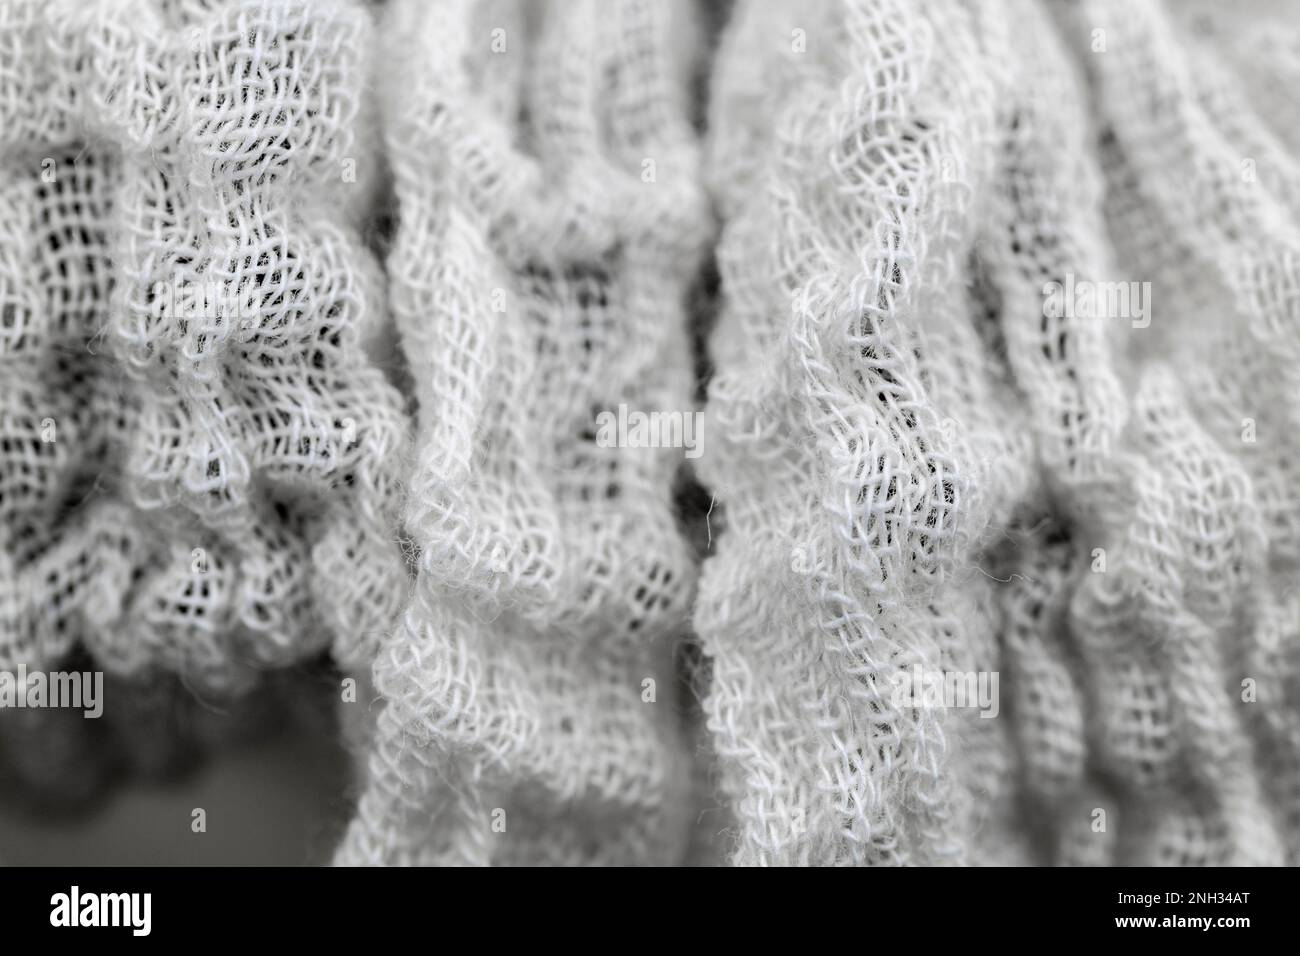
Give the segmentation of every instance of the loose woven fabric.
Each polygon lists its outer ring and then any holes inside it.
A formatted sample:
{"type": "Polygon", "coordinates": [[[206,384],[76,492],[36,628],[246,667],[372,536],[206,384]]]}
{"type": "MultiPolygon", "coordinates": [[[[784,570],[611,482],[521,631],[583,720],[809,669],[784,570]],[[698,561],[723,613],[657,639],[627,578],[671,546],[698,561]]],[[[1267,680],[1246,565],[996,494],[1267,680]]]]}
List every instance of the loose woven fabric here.
{"type": "Polygon", "coordinates": [[[138,769],[164,765],[199,738],[193,700],[217,695],[256,724],[261,676],[323,658],[361,688],[342,702],[341,735],[357,756],[356,804],[334,857],[338,864],[1195,865],[1300,863],[1300,416],[1292,399],[1300,385],[1300,29],[1282,5],[1134,0],[457,0],[0,0],[0,671],[88,659],[116,681],[111,730],[94,733],[54,712],[0,715],[0,762],[43,792],[90,801],[106,739],[138,769]],[[606,441],[599,422],[622,409],[692,418],[701,395],[698,450],[606,441]],[[990,707],[941,705],[899,693],[916,674],[997,679],[990,707]]]}
{"type": "Polygon", "coordinates": [[[420,419],[404,525],[419,553],[414,595],[401,626],[378,654],[375,682],[384,699],[364,795],[338,855],[342,863],[672,862],[681,857],[690,829],[690,773],[675,703],[672,641],[685,631],[694,579],[690,553],[673,520],[672,477],[682,458],[680,449],[600,447],[596,417],[618,407],[689,411],[693,384],[685,321],[686,294],[708,235],[696,137],[687,120],[689,60],[674,53],[673,37],[690,39],[687,6],[654,1],[432,4],[402,0],[385,10],[381,97],[400,220],[388,264],[392,307],[414,383],[420,419]]]}
{"type": "MultiPolygon", "coordinates": [[[[10,2],[0,5],[0,546],[0,669],[54,669],[77,647],[110,675],[109,731],[50,711],[4,715],[2,735],[16,775],[41,793],[72,797],[117,763],[144,770],[181,763],[204,747],[192,702],[244,694],[262,671],[304,660],[331,646],[339,662],[365,667],[401,605],[402,552],[395,539],[398,464],[406,434],[401,399],[366,355],[386,319],[381,271],[358,229],[378,167],[372,145],[355,131],[369,56],[369,22],[357,5],[338,3],[10,2]]],[[[236,711],[257,711],[247,696],[236,711]]]]}
{"type": "MultiPolygon", "coordinates": [[[[1294,515],[1289,390],[1296,364],[1295,164],[1285,145],[1288,106],[1250,98],[1266,30],[1206,47],[1205,24],[1180,22],[1153,4],[866,3],[740,5],[716,63],[709,169],[726,223],[719,249],[724,307],[710,346],[718,367],[707,407],[712,444],[699,469],[725,506],[728,526],[704,569],[695,621],[715,671],[707,706],[737,824],[738,863],[999,862],[1294,863],[1296,792],[1295,692],[1294,515]],[[897,705],[888,691],[899,672],[916,665],[938,670],[1001,670],[1002,719],[897,705]],[[1043,293],[1067,277],[1151,282],[1150,326],[1134,329],[1124,316],[1050,316],[1043,293]],[[1218,46],[1240,49],[1252,72],[1238,80],[1218,46]]],[[[1266,46],[1294,68],[1294,25],[1266,46]]]]}

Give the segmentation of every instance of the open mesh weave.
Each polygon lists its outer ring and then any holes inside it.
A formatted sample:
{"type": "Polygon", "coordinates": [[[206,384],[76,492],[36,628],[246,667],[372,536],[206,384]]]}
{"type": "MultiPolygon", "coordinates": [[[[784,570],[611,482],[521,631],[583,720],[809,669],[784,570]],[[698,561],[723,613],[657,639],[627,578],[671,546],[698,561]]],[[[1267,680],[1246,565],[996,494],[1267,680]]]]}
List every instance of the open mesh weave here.
{"type": "Polygon", "coordinates": [[[1275,639],[1291,600],[1296,553],[1293,411],[1285,400],[1296,382],[1294,320],[1300,313],[1296,188],[1300,171],[1272,129],[1280,117],[1254,108],[1246,85],[1206,49],[1217,27],[1202,19],[1183,19],[1158,5],[1089,4],[1065,11],[1064,28],[1074,35],[1112,23],[1105,54],[1083,55],[1098,121],[1107,188],[1106,221],[1122,263],[1154,287],[1151,328],[1132,334],[1139,358],[1131,378],[1124,492],[1105,502],[1097,520],[1112,543],[1107,575],[1088,575],[1072,596],[1069,615],[1089,659],[1097,727],[1097,762],[1115,777],[1135,824],[1117,859],[1186,865],[1296,862],[1294,766],[1298,747],[1294,653],[1275,639]]]}
{"type": "Polygon", "coordinates": [[[1240,16],[1206,0],[737,0],[713,52],[696,3],[679,0],[0,0],[0,671],[90,661],[113,682],[105,727],[54,710],[2,715],[2,759],[39,792],[81,801],[114,760],[149,769],[211,737],[194,700],[252,690],[260,674],[324,656],[365,686],[344,706],[347,742],[363,753],[358,804],[335,858],[345,864],[712,862],[714,849],[734,864],[1248,864],[1300,862],[1300,493],[1297,482],[1300,288],[1300,27],[1260,0],[1240,16]],[[597,422],[620,408],[690,415],[697,386],[690,334],[706,337],[708,380],[698,461],[677,447],[604,447],[597,422]],[[915,673],[998,675],[998,716],[899,698],[901,680],[915,673]],[[1149,283],[1143,316],[1047,309],[1053,283],[1149,283]],[[692,470],[704,487],[703,529],[683,528],[682,478],[692,470]],[[691,329],[705,275],[717,258],[716,323],[691,329]],[[368,239],[382,232],[390,176],[394,232],[380,259],[368,239]],[[680,680],[698,657],[698,688],[680,680]]]}
{"type": "MultiPolygon", "coordinates": [[[[357,4],[289,2],[6,2],[0,5],[0,670],[58,668],[77,647],[109,675],[105,727],[52,711],[5,714],[0,730],[11,771],[38,793],[74,796],[120,765],[148,772],[177,765],[206,746],[192,699],[248,691],[260,671],[310,658],[329,646],[343,663],[364,664],[401,605],[402,554],[393,536],[404,419],[399,397],[366,355],[385,318],[382,272],[358,230],[378,164],[371,138],[356,135],[371,24],[357,4]]],[[[245,697],[240,713],[261,710],[245,697]]]]}
{"type": "Polygon", "coordinates": [[[1155,3],[877,2],[740,4],[716,62],[709,169],[726,221],[719,248],[724,306],[710,345],[719,368],[706,406],[711,444],[699,470],[726,508],[727,529],[704,568],[695,620],[715,670],[707,708],[737,820],[737,862],[1146,862],[1186,864],[1294,862],[1297,802],[1294,630],[1295,484],[1292,475],[1297,285],[1293,104],[1284,96],[1254,99],[1266,50],[1295,70],[1296,31],[1234,34],[1225,23],[1171,16],[1155,3]],[[886,692],[897,672],[916,663],[939,670],[1000,669],[1002,715],[895,705],[886,692]],[[1045,285],[1069,275],[1151,282],[1150,327],[1105,314],[1052,317],[1044,307],[1045,285]],[[1258,682],[1258,700],[1244,701],[1244,679],[1258,682]]]}
{"type": "Polygon", "coordinates": [[[674,699],[673,640],[685,629],[693,579],[691,554],[673,519],[672,484],[681,449],[600,447],[596,416],[619,407],[689,411],[693,384],[685,322],[686,292],[708,234],[695,135],[686,118],[690,57],[679,55],[687,6],[652,1],[430,4],[400,0],[385,10],[381,97],[400,220],[388,264],[392,307],[415,386],[420,424],[404,525],[419,553],[414,596],[396,633],[380,651],[374,679],[385,700],[360,808],[338,854],[345,863],[524,862],[670,862],[680,858],[689,830],[689,772],[674,699]]]}

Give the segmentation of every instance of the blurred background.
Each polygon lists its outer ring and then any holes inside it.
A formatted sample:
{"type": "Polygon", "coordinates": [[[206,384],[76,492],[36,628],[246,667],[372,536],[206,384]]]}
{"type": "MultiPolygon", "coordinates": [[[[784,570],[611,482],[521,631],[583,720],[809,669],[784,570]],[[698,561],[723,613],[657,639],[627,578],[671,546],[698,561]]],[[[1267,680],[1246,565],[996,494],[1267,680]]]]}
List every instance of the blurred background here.
{"type": "MultiPolygon", "coordinates": [[[[368,699],[341,705],[340,677],[323,661],[268,676],[254,692],[229,702],[200,699],[173,676],[128,683],[105,676],[103,696],[111,704],[100,719],[85,719],[80,711],[0,709],[0,865],[313,865],[327,863],[352,809],[351,761],[344,748],[339,707],[366,708],[368,699]],[[203,809],[205,832],[194,832],[195,809],[203,809]]],[[[88,660],[67,661],[59,670],[90,670],[88,660]]]]}

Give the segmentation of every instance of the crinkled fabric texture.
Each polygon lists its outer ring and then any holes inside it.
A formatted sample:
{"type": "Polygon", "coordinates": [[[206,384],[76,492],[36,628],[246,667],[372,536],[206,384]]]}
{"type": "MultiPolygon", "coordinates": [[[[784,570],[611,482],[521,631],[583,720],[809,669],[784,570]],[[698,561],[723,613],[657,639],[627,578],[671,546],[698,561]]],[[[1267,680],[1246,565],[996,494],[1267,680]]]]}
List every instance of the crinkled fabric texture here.
{"type": "Polygon", "coordinates": [[[140,2],[13,4],[6,6],[3,102],[6,216],[3,344],[6,440],[4,487],[4,662],[47,663],[79,641],[110,670],[128,673],[156,665],[181,672],[198,685],[230,686],[250,667],[278,666],[334,642],[341,659],[365,657],[366,642],[391,621],[401,555],[393,536],[397,471],[404,431],[400,398],[366,356],[386,314],[380,268],[361,242],[357,224],[364,186],[348,181],[348,168],[375,168],[354,128],[367,65],[366,16],[352,4],[268,2],[167,4],[140,2]]]}
{"type": "MultiPolygon", "coordinates": [[[[343,708],[344,737],[358,755],[356,806],[335,855],[339,864],[1297,864],[1300,860],[1300,429],[1300,132],[1300,29],[1278,4],[1088,0],[592,0],[89,0],[0,0],[0,670],[88,656],[123,685],[116,735],[140,767],[166,759],[191,691],[228,696],[322,654],[362,687],[343,708]],[[618,408],[692,415],[699,406],[701,449],[605,447],[597,422],[618,408]],[[995,708],[934,706],[898,692],[916,673],[997,677],[995,708]],[[1050,305],[1054,289],[1133,286],[1117,309],[1050,305]]],[[[71,771],[93,748],[65,720],[0,718],[0,744],[48,792],[86,787],[71,771]]]]}
{"type": "Polygon", "coordinates": [[[357,4],[329,2],[5,2],[0,8],[0,540],[0,668],[55,668],[75,647],[89,653],[99,668],[134,683],[133,699],[167,698],[168,674],[204,698],[248,691],[261,672],[303,661],[331,647],[340,663],[363,666],[402,605],[403,556],[395,538],[399,475],[407,429],[401,397],[367,354],[387,320],[382,270],[359,232],[378,158],[358,127],[369,57],[369,20],[357,4]]]}
{"type": "Polygon", "coordinates": [[[609,408],[689,409],[693,387],[685,298],[710,233],[696,135],[688,120],[688,67],[672,44],[690,36],[687,4],[654,1],[432,4],[400,0],[385,10],[381,98],[400,221],[388,262],[392,308],[415,386],[420,418],[404,525],[419,553],[413,600],[375,664],[376,686],[385,699],[359,809],[338,853],[343,863],[669,863],[682,856],[691,829],[689,756],[677,714],[673,646],[686,630],[694,576],[691,555],[673,517],[672,482],[680,449],[600,447],[595,418],[609,408]]]}
{"type": "Polygon", "coordinates": [[[1277,60],[1294,72],[1297,35],[1293,22],[1238,32],[1235,22],[1151,3],[932,2],[740,5],[717,59],[707,167],[725,220],[718,251],[724,304],[710,347],[718,368],[706,407],[711,445],[699,471],[725,507],[727,527],[704,566],[695,622],[714,671],[706,705],[727,795],[738,816],[734,860],[743,863],[1154,863],[1187,865],[1296,863],[1296,667],[1294,413],[1297,277],[1293,104],[1253,93],[1277,60]],[[1000,673],[1000,717],[900,704],[889,690],[911,669],[1000,673]],[[1141,319],[1048,308],[1045,294],[1067,280],[1149,282],[1149,310],[1141,319]]]}

